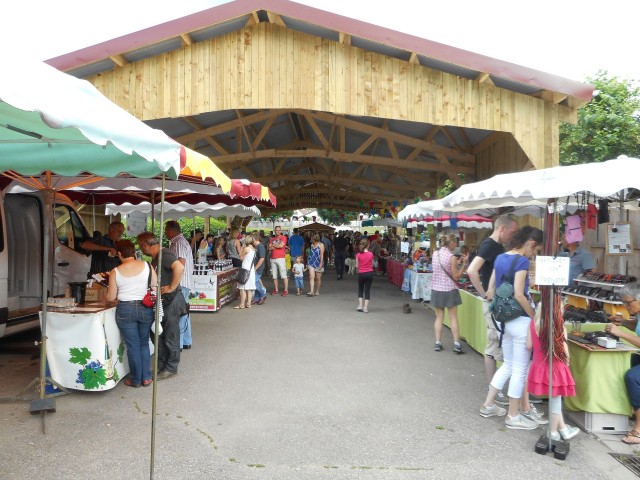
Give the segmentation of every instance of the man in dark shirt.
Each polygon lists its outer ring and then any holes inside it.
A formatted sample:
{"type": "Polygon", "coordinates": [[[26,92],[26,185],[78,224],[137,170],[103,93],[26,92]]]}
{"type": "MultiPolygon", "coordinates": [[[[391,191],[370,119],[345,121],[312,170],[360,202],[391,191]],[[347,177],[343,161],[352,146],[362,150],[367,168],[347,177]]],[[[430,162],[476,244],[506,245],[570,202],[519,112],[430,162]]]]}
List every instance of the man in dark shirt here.
{"type": "Polygon", "coordinates": [[[341,231],[334,239],[334,254],[337,279],[342,280],[345,268],[346,249],[348,245],[344,235],[341,231]]]}
{"type": "MultiPolygon", "coordinates": [[[[160,380],[172,377],[178,373],[178,366],[180,362],[180,335],[179,318],[187,313],[186,303],[182,293],[180,285],[185,266],[168,248],[162,248],[162,263],[160,271],[160,292],[162,296],[163,317],[162,324],[163,330],[158,339],[158,366],[157,379],[160,380]]],[[[152,257],[152,265],[158,272],[158,257],[161,247],[158,239],[152,232],[144,232],[137,236],[137,242],[143,254],[152,257]]]]}
{"type": "Polygon", "coordinates": [[[91,264],[88,277],[91,277],[94,273],[108,272],[122,263],[116,255],[115,242],[121,239],[125,229],[124,225],[120,222],[112,222],[109,226],[107,235],[102,236],[96,239],[86,240],[80,244],[81,248],[87,251],[91,252],[91,264]]]}
{"type": "MultiPolygon", "coordinates": [[[[490,383],[496,371],[496,361],[503,361],[503,355],[502,350],[499,346],[499,335],[495,328],[488,308],[489,300],[486,293],[496,257],[504,252],[504,245],[508,244],[512,236],[519,228],[516,219],[511,215],[502,215],[495,220],[493,233],[482,242],[476,255],[467,270],[468,277],[480,296],[484,299],[483,306],[484,319],[487,327],[487,346],[485,350],[485,369],[490,383]]],[[[500,392],[496,401],[502,404],[508,403],[508,399],[500,392]]]]}

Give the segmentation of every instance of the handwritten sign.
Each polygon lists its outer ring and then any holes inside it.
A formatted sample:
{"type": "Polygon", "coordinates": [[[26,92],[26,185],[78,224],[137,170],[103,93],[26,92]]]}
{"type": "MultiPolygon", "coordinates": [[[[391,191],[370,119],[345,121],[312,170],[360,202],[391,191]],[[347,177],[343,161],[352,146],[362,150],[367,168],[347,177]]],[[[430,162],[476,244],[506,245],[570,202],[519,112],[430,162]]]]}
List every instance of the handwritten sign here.
{"type": "Polygon", "coordinates": [[[569,273],[570,261],[569,257],[536,256],[535,285],[547,285],[566,286],[569,282],[569,273]]]}

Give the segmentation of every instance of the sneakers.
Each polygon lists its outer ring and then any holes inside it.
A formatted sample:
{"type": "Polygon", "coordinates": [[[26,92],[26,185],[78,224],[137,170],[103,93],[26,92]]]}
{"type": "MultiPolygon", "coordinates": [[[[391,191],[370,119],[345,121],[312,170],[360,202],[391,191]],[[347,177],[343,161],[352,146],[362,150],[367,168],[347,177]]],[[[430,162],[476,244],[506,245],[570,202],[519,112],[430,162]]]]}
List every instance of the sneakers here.
{"type": "Polygon", "coordinates": [[[277,295],[279,293],[278,290],[275,290],[271,292],[271,295],[277,295]]]}
{"type": "Polygon", "coordinates": [[[283,297],[288,295],[288,291],[286,290],[285,290],[281,293],[281,297],[282,295],[283,297]]]}
{"type": "Polygon", "coordinates": [[[496,416],[506,416],[507,410],[498,406],[495,403],[489,407],[482,406],[479,411],[481,416],[486,418],[496,416]]]}
{"type": "Polygon", "coordinates": [[[534,420],[527,418],[520,414],[516,415],[518,416],[512,417],[506,417],[505,424],[507,428],[513,429],[532,430],[538,428],[538,422],[534,420]]]}
{"type": "Polygon", "coordinates": [[[575,437],[580,431],[580,429],[576,427],[566,426],[563,430],[559,430],[557,433],[565,440],[570,440],[570,439],[575,437]]]}
{"type": "Polygon", "coordinates": [[[543,425],[548,424],[548,419],[544,418],[544,413],[538,411],[534,405],[531,405],[531,409],[527,412],[520,410],[520,413],[525,417],[531,420],[537,421],[538,424],[543,425]]]}
{"type": "Polygon", "coordinates": [[[265,303],[266,299],[266,296],[262,297],[256,302],[257,305],[261,305],[265,303]]]}
{"type": "Polygon", "coordinates": [[[507,406],[509,405],[509,397],[506,395],[501,391],[499,391],[494,402],[500,405],[507,406]]]}
{"type": "Polygon", "coordinates": [[[441,343],[436,341],[434,350],[437,352],[439,352],[443,350],[443,347],[441,343]]]}
{"type": "Polygon", "coordinates": [[[465,353],[462,348],[460,344],[459,343],[455,343],[453,349],[454,353],[459,354],[463,354],[465,353]]]}
{"type": "Polygon", "coordinates": [[[529,394],[529,403],[534,404],[539,404],[543,403],[543,402],[542,398],[532,394],[529,394]]]}
{"type": "Polygon", "coordinates": [[[163,370],[163,371],[157,373],[157,380],[162,380],[170,378],[178,374],[176,373],[178,372],[171,372],[167,370],[163,370]]]}

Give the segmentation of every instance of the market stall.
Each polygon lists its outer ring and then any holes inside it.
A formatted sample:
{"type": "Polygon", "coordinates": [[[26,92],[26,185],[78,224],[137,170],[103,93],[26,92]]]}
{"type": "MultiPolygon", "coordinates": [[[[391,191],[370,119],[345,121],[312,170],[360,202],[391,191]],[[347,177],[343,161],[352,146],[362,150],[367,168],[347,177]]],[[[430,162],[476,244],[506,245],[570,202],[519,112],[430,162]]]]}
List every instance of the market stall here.
{"type": "MultiPolygon", "coordinates": [[[[555,256],[559,240],[557,215],[559,211],[567,211],[570,203],[577,200],[584,208],[588,198],[615,201],[620,205],[619,223],[624,225],[623,212],[624,203],[634,203],[635,193],[640,186],[640,159],[621,157],[607,162],[576,165],[500,175],[491,178],[484,181],[465,185],[438,202],[443,211],[478,211],[478,209],[517,206],[543,207],[545,211],[545,256],[555,256]]],[[[577,396],[566,400],[565,409],[576,411],[572,415],[585,429],[624,432],[628,429],[627,417],[630,411],[623,379],[624,372],[629,368],[629,357],[631,353],[624,348],[618,348],[605,351],[571,342],[570,347],[572,369],[576,383],[577,396]]],[[[563,324],[563,318],[556,314],[559,308],[560,297],[559,286],[550,281],[542,289],[542,312],[543,324],[551,337],[563,324]]],[[[606,242],[606,255],[619,255],[619,271],[616,275],[627,274],[623,255],[633,256],[634,247],[629,234],[624,241],[606,242]]],[[[610,304],[618,303],[613,291],[598,292],[596,300],[606,299],[610,304]]],[[[607,224],[607,231],[619,233],[617,226],[607,224]]],[[[589,292],[581,296],[590,298],[589,292]]]]}
{"type": "Polygon", "coordinates": [[[413,269],[408,269],[409,275],[409,284],[411,295],[413,300],[421,300],[424,302],[430,302],[431,298],[431,289],[432,273],[412,270],[413,269]]]}

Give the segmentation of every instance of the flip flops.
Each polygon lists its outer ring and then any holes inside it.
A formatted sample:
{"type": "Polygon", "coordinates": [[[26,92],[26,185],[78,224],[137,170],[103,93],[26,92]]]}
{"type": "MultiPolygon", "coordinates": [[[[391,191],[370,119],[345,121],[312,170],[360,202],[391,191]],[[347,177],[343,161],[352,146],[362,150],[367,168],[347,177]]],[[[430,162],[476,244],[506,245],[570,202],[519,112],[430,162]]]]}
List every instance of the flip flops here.
{"type": "Polygon", "coordinates": [[[622,440],[623,443],[630,445],[640,445],[640,434],[637,430],[632,430],[628,432],[628,433],[622,440]]]}

